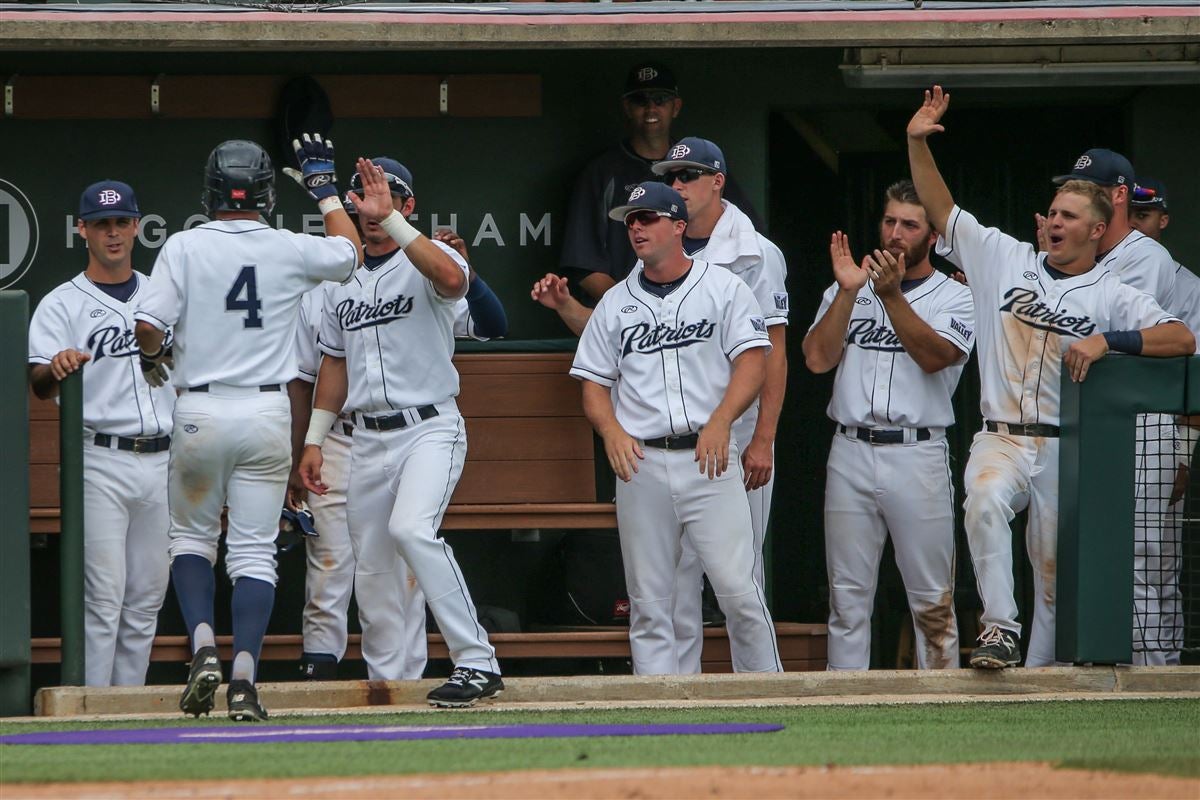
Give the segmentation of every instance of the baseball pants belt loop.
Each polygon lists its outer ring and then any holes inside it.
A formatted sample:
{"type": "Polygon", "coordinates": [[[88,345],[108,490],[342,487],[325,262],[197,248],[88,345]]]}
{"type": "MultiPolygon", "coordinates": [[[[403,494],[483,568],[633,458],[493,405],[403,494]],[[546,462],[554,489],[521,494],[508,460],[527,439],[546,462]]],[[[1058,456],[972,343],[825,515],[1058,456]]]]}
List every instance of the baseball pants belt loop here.
{"type": "Polygon", "coordinates": [[[1047,424],[1017,424],[992,421],[988,419],[985,423],[987,431],[997,433],[1003,433],[1018,436],[1056,438],[1060,436],[1061,430],[1059,426],[1047,424]]]}
{"type": "MultiPolygon", "coordinates": [[[[258,391],[262,393],[273,392],[278,392],[282,391],[280,384],[268,384],[258,386],[258,391]]],[[[206,393],[210,391],[210,384],[201,384],[196,386],[186,388],[185,391],[195,393],[206,393]]]]}
{"type": "Polygon", "coordinates": [[[170,445],[170,436],[156,437],[123,437],[100,433],[97,433],[94,438],[94,445],[110,449],[114,444],[118,450],[132,452],[136,454],[155,453],[168,450],[170,445]]]}
{"type": "Polygon", "coordinates": [[[430,419],[439,415],[438,409],[433,405],[428,405],[403,410],[389,415],[372,417],[356,413],[356,421],[364,427],[370,430],[384,431],[404,428],[422,421],[430,419]]]}
{"type": "Polygon", "coordinates": [[[838,431],[843,434],[867,443],[874,445],[902,444],[923,441],[928,441],[933,437],[930,428],[873,429],[843,425],[839,424],[838,431]]]}
{"type": "Polygon", "coordinates": [[[671,435],[655,438],[643,439],[644,446],[670,450],[689,450],[695,448],[698,442],[699,432],[686,433],[688,434],[671,435]]]}

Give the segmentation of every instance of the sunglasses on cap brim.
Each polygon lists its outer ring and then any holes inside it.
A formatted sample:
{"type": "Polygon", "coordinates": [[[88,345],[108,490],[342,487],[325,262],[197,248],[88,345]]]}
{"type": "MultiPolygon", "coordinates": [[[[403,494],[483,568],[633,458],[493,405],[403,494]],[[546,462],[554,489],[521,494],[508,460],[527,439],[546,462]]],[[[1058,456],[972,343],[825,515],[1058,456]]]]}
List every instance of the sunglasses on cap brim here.
{"type": "Polygon", "coordinates": [[[703,176],[709,176],[717,174],[710,170],[705,170],[697,168],[686,168],[671,171],[666,173],[662,176],[662,180],[665,184],[670,185],[677,181],[686,184],[694,181],[703,176]]]}
{"type": "Polygon", "coordinates": [[[632,211],[624,217],[624,221],[627,227],[631,227],[635,222],[645,226],[651,225],[663,218],[670,218],[670,214],[667,212],[645,209],[632,211]]]}
{"type": "Polygon", "coordinates": [[[659,105],[664,105],[670,102],[676,98],[675,94],[664,91],[658,91],[652,92],[640,91],[632,94],[628,95],[626,99],[633,104],[638,106],[659,105]]]}

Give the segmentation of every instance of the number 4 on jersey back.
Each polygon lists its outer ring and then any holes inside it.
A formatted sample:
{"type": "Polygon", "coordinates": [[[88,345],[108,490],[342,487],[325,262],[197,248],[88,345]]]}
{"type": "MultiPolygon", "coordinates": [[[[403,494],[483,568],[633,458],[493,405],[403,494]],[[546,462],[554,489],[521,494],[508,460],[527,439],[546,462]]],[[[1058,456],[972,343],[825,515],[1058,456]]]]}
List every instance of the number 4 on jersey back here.
{"type": "Polygon", "coordinates": [[[226,311],[246,311],[246,316],[243,322],[243,328],[261,328],[263,323],[260,315],[262,304],[258,297],[257,290],[256,269],[255,265],[247,265],[242,268],[225,298],[226,311]],[[239,299],[244,289],[246,299],[239,299]]]}

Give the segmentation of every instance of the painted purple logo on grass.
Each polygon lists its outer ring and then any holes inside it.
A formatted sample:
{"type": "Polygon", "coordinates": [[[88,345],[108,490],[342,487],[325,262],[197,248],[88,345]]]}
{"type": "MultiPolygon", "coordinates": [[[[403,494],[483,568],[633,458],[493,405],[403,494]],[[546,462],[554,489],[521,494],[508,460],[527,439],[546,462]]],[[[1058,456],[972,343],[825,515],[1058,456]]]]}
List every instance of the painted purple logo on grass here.
{"type": "Polygon", "coordinates": [[[308,742],[443,739],[491,739],[720,734],[767,733],[782,730],[784,725],[751,723],[715,723],[711,724],[563,724],[464,726],[274,726],[247,728],[242,726],[153,728],[41,732],[0,736],[0,744],[47,745],[129,744],[162,744],[308,742]]]}

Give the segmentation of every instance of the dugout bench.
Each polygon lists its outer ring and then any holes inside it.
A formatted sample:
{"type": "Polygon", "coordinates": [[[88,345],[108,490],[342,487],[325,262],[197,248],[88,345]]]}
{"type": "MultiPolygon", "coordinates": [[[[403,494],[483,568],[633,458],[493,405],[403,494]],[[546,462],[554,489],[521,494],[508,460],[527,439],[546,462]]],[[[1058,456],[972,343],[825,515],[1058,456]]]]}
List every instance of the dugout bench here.
{"type": "MultiPolygon", "coordinates": [[[[462,379],[458,403],[466,421],[469,445],[464,471],[443,520],[442,530],[504,531],[542,529],[589,529],[617,527],[614,504],[598,500],[593,432],[582,411],[580,384],[568,375],[572,353],[460,353],[453,359],[462,379]]],[[[30,398],[30,529],[32,534],[58,534],[61,523],[58,493],[59,438],[57,404],[30,398]]],[[[627,628],[613,627],[491,634],[490,639],[500,659],[593,658],[630,658],[627,628]]],[[[826,627],[818,624],[776,623],[781,658],[787,671],[825,669],[826,627]]],[[[705,671],[731,672],[728,639],[724,628],[706,628],[702,659],[705,671]]],[[[268,635],[261,654],[264,660],[298,660],[302,651],[300,635],[268,635]]],[[[151,660],[186,662],[190,657],[185,636],[156,636],[151,660]]],[[[59,638],[37,638],[32,641],[32,663],[55,663],[61,659],[59,638]]],[[[429,634],[429,658],[449,658],[441,635],[429,634]]],[[[345,659],[361,659],[358,635],[352,635],[345,659]]],[[[231,637],[217,637],[226,658],[231,637]]]]}

